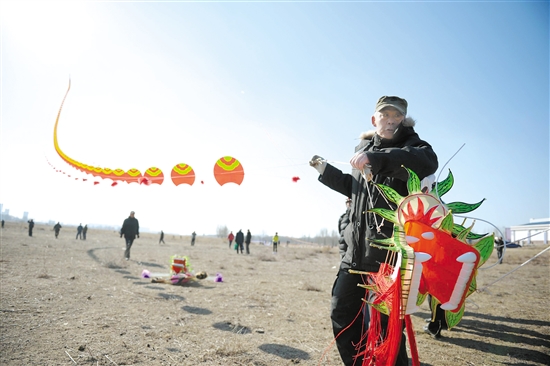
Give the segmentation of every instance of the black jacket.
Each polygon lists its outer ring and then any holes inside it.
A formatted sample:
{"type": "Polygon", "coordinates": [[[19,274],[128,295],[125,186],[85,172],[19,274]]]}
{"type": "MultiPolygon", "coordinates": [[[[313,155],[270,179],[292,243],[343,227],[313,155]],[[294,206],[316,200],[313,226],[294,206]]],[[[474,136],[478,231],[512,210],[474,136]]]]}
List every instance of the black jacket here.
{"type": "MultiPolygon", "coordinates": [[[[344,239],[348,246],[345,254],[341,262],[341,269],[353,269],[373,272],[377,272],[381,263],[386,261],[388,251],[370,246],[368,241],[374,239],[390,238],[393,233],[393,224],[367,211],[374,207],[386,208],[394,210],[375,186],[369,183],[368,187],[372,200],[371,205],[364,179],[358,169],[353,169],[351,174],[345,174],[328,163],[325,170],[319,179],[322,183],[346,196],[351,198],[350,223],[344,231],[344,239]],[[380,232],[376,231],[379,226],[380,232]]],[[[438,166],[437,156],[428,143],[420,139],[412,127],[400,125],[392,140],[383,139],[376,134],[361,141],[354,151],[366,151],[370,162],[373,181],[391,187],[403,196],[408,195],[407,184],[408,173],[402,166],[406,167],[414,171],[421,179],[434,173],[438,166]]]]}
{"type": "Polygon", "coordinates": [[[339,241],[339,248],[340,258],[342,259],[345,255],[348,246],[346,242],[345,243],[344,232],[345,228],[347,227],[350,222],[350,216],[349,218],[350,209],[348,208],[340,217],[338,221],[338,229],[340,234],[339,241]]]}
{"type": "Polygon", "coordinates": [[[240,245],[243,244],[244,240],[244,233],[243,235],[242,231],[238,231],[235,237],[235,242],[240,245]]]}
{"type": "Polygon", "coordinates": [[[139,223],[137,219],[136,218],[128,217],[128,218],[124,220],[120,233],[121,237],[123,234],[125,238],[130,239],[134,239],[137,235],[139,238],[139,223]]]}

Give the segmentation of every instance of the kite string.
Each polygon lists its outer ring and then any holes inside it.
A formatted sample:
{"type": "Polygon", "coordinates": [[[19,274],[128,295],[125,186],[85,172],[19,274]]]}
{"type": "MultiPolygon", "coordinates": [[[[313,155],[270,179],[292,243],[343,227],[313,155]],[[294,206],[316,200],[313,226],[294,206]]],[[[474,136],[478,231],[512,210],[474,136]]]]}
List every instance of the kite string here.
{"type": "Polygon", "coordinates": [[[550,246],[549,246],[531,258],[524,262],[520,265],[495,280],[489,284],[480,289],[477,290],[477,292],[482,292],[488,288],[489,287],[498,282],[509,275],[528,263],[550,249],[550,246]]]}

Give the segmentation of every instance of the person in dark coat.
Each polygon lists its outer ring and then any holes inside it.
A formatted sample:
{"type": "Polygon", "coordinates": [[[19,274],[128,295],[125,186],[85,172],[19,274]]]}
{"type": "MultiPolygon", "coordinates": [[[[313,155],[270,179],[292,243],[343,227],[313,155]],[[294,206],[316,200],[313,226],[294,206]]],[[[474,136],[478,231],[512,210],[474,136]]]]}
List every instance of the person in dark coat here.
{"type": "Polygon", "coordinates": [[[62,227],[59,222],[54,226],[55,239],[56,238],[57,240],[60,230],[62,227]]]}
{"type": "MultiPolygon", "coordinates": [[[[352,174],[346,174],[328,163],[325,159],[315,154],[309,163],[320,173],[318,180],[325,185],[351,199],[350,223],[344,230],[344,239],[348,246],[332,289],[331,312],[332,324],[338,350],[345,365],[362,364],[362,357],[354,358],[358,353],[356,346],[366,342],[366,337],[362,339],[363,322],[367,323],[372,310],[370,306],[364,317],[360,310],[366,297],[366,291],[356,285],[362,284],[362,276],[348,273],[349,269],[370,272],[378,272],[381,263],[385,262],[389,251],[369,245],[373,240],[393,237],[393,224],[376,216],[367,210],[374,208],[394,209],[371,183],[383,184],[392,188],[403,196],[408,195],[407,185],[408,173],[404,166],[414,171],[421,180],[435,172],[438,166],[437,157],[431,146],[420,138],[413,128],[415,121],[407,116],[407,100],[393,96],[384,96],[377,101],[371,121],[376,130],[361,135],[361,141],[355,149],[355,155],[351,158],[352,174]]],[[[408,365],[405,336],[403,334],[395,365],[399,366],[408,365]]],[[[388,316],[381,314],[382,332],[387,328],[388,316]]]]}
{"type": "Polygon", "coordinates": [[[239,249],[241,254],[244,254],[244,244],[243,246],[244,240],[244,235],[240,229],[235,236],[236,248],[237,253],[239,253],[239,249]]]}
{"type": "Polygon", "coordinates": [[[164,232],[161,230],[159,242],[159,246],[161,242],[164,244],[165,244],[164,239],[164,232]]]}
{"type": "Polygon", "coordinates": [[[501,264],[502,264],[503,258],[504,246],[505,246],[504,242],[501,237],[496,237],[494,243],[495,248],[497,249],[498,263],[501,264]]]}
{"type": "Polygon", "coordinates": [[[347,250],[348,245],[345,241],[344,235],[344,231],[350,222],[349,216],[351,204],[351,199],[347,198],[345,203],[346,205],[346,210],[340,217],[338,221],[338,229],[340,234],[339,241],[339,247],[340,259],[343,258],[347,250]]]}
{"type": "Polygon", "coordinates": [[[88,229],[87,224],[83,227],[82,232],[82,240],[86,240],[86,236],[87,232],[88,229]]]}
{"type": "Polygon", "coordinates": [[[191,246],[194,246],[195,244],[196,237],[196,233],[194,231],[191,236],[191,246]]]}
{"type": "Polygon", "coordinates": [[[250,247],[251,239],[251,235],[250,230],[247,230],[247,233],[245,238],[246,254],[250,254],[249,245],[250,247]]]}
{"type": "Polygon", "coordinates": [[[28,234],[31,238],[32,236],[32,234],[34,226],[35,225],[33,219],[29,219],[31,220],[28,220],[28,225],[29,223],[28,230],[28,234]]]}
{"type": "Polygon", "coordinates": [[[136,237],[139,238],[139,223],[135,216],[135,212],[131,210],[130,216],[124,220],[120,233],[120,237],[124,236],[126,242],[125,259],[128,260],[130,259],[130,250],[133,243],[136,237]]]}
{"type": "Polygon", "coordinates": [[[82,238],[82,232],[83,228],[81,224],[79,224],[78,228],[77,226],[77,231],[76,238],[74,239],[79,239],[79,236],[81,240],[82,238]]]}

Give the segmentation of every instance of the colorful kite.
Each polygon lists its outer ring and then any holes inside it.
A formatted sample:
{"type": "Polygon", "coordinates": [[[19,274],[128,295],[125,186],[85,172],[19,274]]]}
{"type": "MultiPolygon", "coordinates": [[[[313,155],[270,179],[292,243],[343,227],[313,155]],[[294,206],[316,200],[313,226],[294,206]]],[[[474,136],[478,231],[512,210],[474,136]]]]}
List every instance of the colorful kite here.
{"type": "Polygon", "coordinates": [[[435,190],[429,193],[422,193],[419,177],[412,171],[408,169],[409,177],[407,182],[409,195],[404,197],[388,186],[376,184],[380,192],[390,201],[398,205],[395,211],[379,208],[369,210],[394,224],[394,232],[391,238],[377,241],[371,245],[386,249],[393,253],[386,263],[382,264],[378,273],[350,271],[352,273],[366,275],[368,279],[363,287],[377,295],[370,304],[373,309],[366,345],[360,354],[364,356],[363,365],[381,365],[393,365],[400,345],[403,323],[405,321],[414,366],[419,365],[418,356],[410,314],[418,310],[418,306],[423,303],[428,294],[432,295],[432,305],[441,304],[449,329],[457,325],[463,316],[465,307],[465,298],[476,290],[476,278],[477,270],[491,255],[494,244],[494,236],[475,234],[471,232],[473,225],[468,228],[454,223],[452,213],[458,214],[470,212],[479,207],[483,201],[473,204],[458,202],[444,204],[440,198],[451,189],[454,182],[452,173],[443,181],[437,184],[435,190]],[[388,329],[383,337],[380,322],[380,312],[389,316],[388,329]],[[394,267],[388,263],[395,263],[394,267]]]}
{"type": "Polygon", "coordinates": [[[214,166],[214,176],[219,185],[223,185],[227,183],[234,183],[240,185],[244,178],[244,171],[241,163],[236,159],[230,156],[226,156],[219,159],[214,166]]]}
{"type": "Polygon", "coordinates": [[[195,174],[191,166],[181,163],[173,167],[171,174],[171,178],[174,185],[187,184],[193,186],[195,179],[195,174]]]}
{"type": "MultiPolygon", "coordinates": [[[[105,167],[97,167],[88,165],[71,158],[63,152],[59,145],[57,135],[57,131],[59,120],[64,103],[72,85],[69,79],[69,85],[58,112],[54,128],[54,147],[59,156],[68,164],[78,170],[87,174],[104,179],[110,179],[114,182],[110,186],[116,186],[118,181],[123,181],[129,183],[137,183],[141,185],[162,184],[164,180],[164,175],[161,169],[154,167],[150,167],[143,174],[137,169],[133,168],[126,171],[119,169],[112,169],[105,167]]],[[[214,176],[217,182],[221,185],[232,182],[240,185],[244,178],[244,171],[240,162],[233,157],[227,156],[218,160],[214,167],[214,176]]],[[[193,185],[195,180],[195,173],[189,165],[181,163],[174,166],[171,172],[171,179],[174,185],[186,184],[193,185]]],[[[96,180],[93,185],[100,184],[96,180]]],[[[204,185],[204,180],[200,182],[204,185]]]]}

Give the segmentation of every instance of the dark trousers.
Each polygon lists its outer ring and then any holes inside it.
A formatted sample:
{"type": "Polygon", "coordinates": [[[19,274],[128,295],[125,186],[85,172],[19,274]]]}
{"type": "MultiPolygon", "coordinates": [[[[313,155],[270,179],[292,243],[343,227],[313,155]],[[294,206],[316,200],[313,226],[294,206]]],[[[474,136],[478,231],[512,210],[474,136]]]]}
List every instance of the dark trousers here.
{"type": "Polygon", "coordinates": [[[250,252],[249,247],[250,243],[245,243],[246,247],[246,254],[250,254],[250,252]]]}
{"type": "Polygon", "coordinates": [[[433,333],[440,333],[442,329],[447,331],[448,327],[445,316],[445,311],[441,308],[441,304],[437,304],[435,311],[432,307],[432,299],[431,295],[428,295],[428,302],[432,315],[432,320],[428,325],[429,330],[433,333]]]}
{"type": "Polygon", "coordinates": [[[130,250],[134,240],[134,238],[127,238],[125,237],[126,244],[125,257],[127,259],[131,258],[130,257],[130,250]]]}
{"type": "MultiPolygon", "coordinates": [[[[362,312],[361,309],[363,303],[362,299],[365,298],[365,289],[358,287],[357,284],[362,283],[362,276],[350,274],[345,270],[341,269],[338,273],[332,289],[331,312],[331,317],[334,335],[336,337],[336,344],[343,362],[346,366],[357,365],[361,365],[363,358],[358,358],[354,361],[354,356],[360,351],[364,350],[364,348],[358,349],[357,346],[361,339],[362,334],[367,332],[370,317],[368,312],[362,312]]],[[[395,366],[408,366],[408,358],[406,348],[406,337],[403,335],[395,366]]],[[[388,317],[381,313],[381,326],[384,331],[387,327],[388,317]]]]}
{"type": "Polygon", "coordinates": [[[75,240],[76,239],[78,239],[80,237],[82,240],[82,233],[81,232],[77,232],[75,240]]]}

